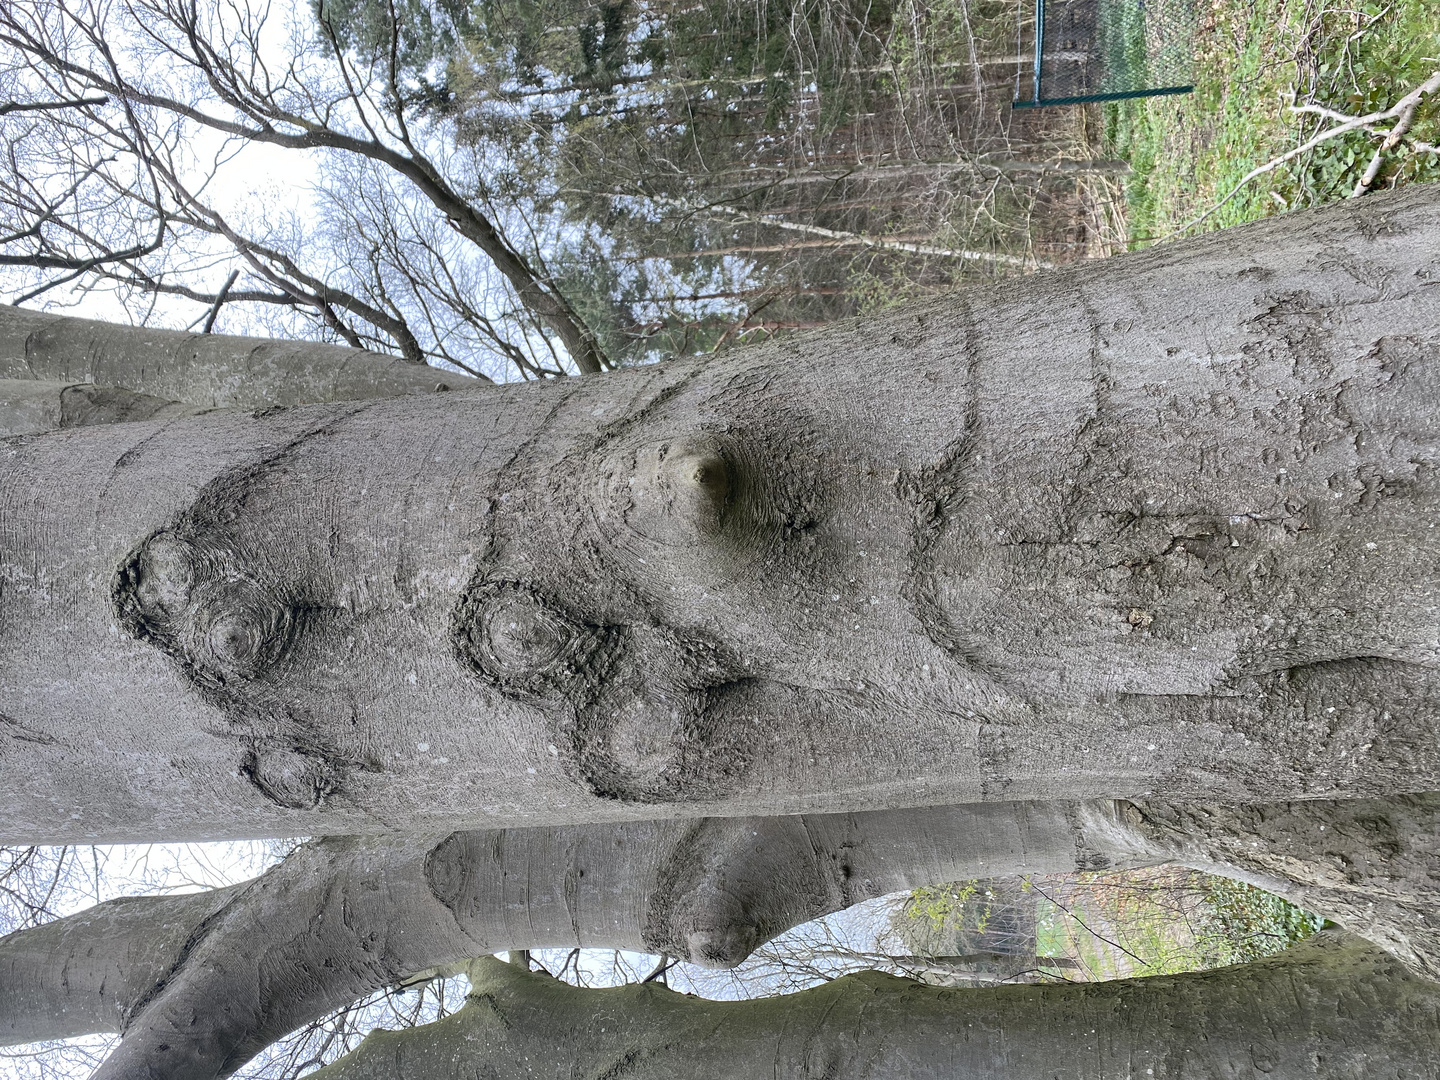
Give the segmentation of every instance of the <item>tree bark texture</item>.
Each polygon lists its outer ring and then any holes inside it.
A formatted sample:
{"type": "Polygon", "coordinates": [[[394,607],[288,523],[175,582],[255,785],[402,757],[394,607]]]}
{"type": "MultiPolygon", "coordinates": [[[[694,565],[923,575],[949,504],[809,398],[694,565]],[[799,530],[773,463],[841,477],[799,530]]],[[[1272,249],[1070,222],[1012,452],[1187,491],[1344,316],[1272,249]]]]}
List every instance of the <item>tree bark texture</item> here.
{"type": "Polygon", "coordinates": [[[1439,981],[1436,796],[1234,807],[1115,804],[992,804],[826,816],[706,819],[451,834],[447,837],[332,838],[304,847],[266,875],[220,894],[119,901],[0,940],[0,1043],[119,1030],[125,1037],[97,1077],[199,1078],[227,1076],[271,1041],[361,996],[426,970],[452,969],[472,957],[516,948],[594,946],[642,949],[712,966],[732,966],[778,932],[859,901],[923,885],[999,875],[1124,868],[1173,861],[1254,881],[1336,919],[1393,955],[1416,975],[1439,981]]]}
{"type": "Polygon", "coordinates": [[[451,834],[447,837],[331,838],[303,847],[265,875],[217,894],[112,901],[88,912],[0,939],[0,1044],[115,1030],[125,1037],[96,1077],[195,1078],[228,1075],[275,1038],[373,991],[420,972],[515,948],[594,946],[648,950],[712,966],[733,966],[776,933],[863,900],[927,884],[1012,873],[1054,873],[1155,861],[1112,804],[1058,805],[992,804],[831,816],[705,819],[451,834]]]}
{"type": "Polygon", "coordinates": [[[1440,458],[1440,188],[1421,187],[1061,271],[726,356],[547,384],[60,432],[6,441],[0,448],[0,813],[8,842],[305,835],[727,814],[817,812],[970,801],[1110,798],[1257,801],[1422,791],[1440,787],[1436,463],[1440,458]]]}
{"type": "Polygon", "coordinates": [[[795,1078],[842,1080],[1116,1080],[1419,1080],[1440,1076],[1440,988],[1409,975],[1392,957],[1340,932],[1325,930],[1267,961],[1197,973],[1101,983],[946,990],[872,972],[852,975],[797,995],[741,1002],[708,1001],[678,994],[654,983],[585,991],[489,958],[471,966],[473,989],[465,1008],[440,1022],[399,1032],[374,1031],[356,1051],[314,1074],[317,1080],[405,1080],[486,1077],[494,1080],[622,1076],[629,1080],[795,1078]]]}
{"type": "Polygon", "coordinates": [[[5,306],[0,309],[0,380],[40,380],[74,384],[93,383],[207,408],[252,408],[429,393],[441,386],[458,388],[477,384],[473,378],[362,350],[315,343],[195,333],[116,325],[5,306]]]}
{"type": "Polygon", "coordinates": [[[1168,853],[1170,859],[1198,869],[1248,881],[1336,921],[1398,957],[1417,973],[1440,983],[1440,794],[1431,793],[1382,799],[1318,800],[1265,805],[1228,806],[1145,803],[1125,806],[1120,816],[1136,834],[1130,846],[1168,853]]]}
{"type": "Polygon", "coordinates": [[[200,407],[149,396],[122,389],[91,384],[19,379],[0,379],[0,438],[39,433],[55,429],[106,423],[169,419],[195,415],[206,411],[200,407]]]}
{"type": "Polygon", "coordinates": [[[95,1032],[121,1032],[139,1003],[146,1000],[184,953],[187,942],[200,926],[234,898],[236,887],[189,895],[116,898],[72,916],[0,937],[0,1046],[67,1038],[95,1032]]]}

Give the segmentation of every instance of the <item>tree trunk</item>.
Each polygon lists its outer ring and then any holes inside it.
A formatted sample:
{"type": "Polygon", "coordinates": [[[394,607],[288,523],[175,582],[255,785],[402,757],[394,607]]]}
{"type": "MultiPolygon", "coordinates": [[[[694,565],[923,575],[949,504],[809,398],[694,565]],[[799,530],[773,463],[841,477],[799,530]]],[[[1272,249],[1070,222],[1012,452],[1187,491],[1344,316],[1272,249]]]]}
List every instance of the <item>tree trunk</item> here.
{"type": "Polygon", "coordinates": [[[0,940],[0,1044],[104,1030],[125,1035],[96,1080],[140,1075],[191,1080],[228,1075],[270,1042],[352,1000],[426,970],[452,970],[473,956],[508,950],[581,946],[643,949],[711,966],[732,967],[774,934],[859,901],[924,885],[1000,875],[1125,868],[1174,861],[1254,881],[1345,923],[1422,976],[1440,977],[1437,828],[1440,796],[1228,808],[1158,804],[994,804],[828,816],[716,819],[452,834],[443,840],[414,837],[328,839],[306,846],[251,884],[189,897],[127,899],[0,940]]]}
{"type": "Polygon", "coordinates": [[[112,387],[103,387],[88,383],[73,384],[62,382],[19,379],[0,379],[0,439],[16,435],[35,434],[54,429],[106,423],[180,418],[205,412],[202,408],[112,387]]]}
{"type": "Polygon", "coordinates": [[[1405,972],[1390,956],[1339,932],[1326,930],[1270,960],[1206,972],[1101,983],[946,990],[873,972],[851,975],[800,994],[750,1001],[709,1001],[678,994],[654,983],[585,991],[489,958],[471,966],[472,992],[465,1008],[442,1021],[400,1032],[374,1031],[356,1051],[314,1074],[317,1080],[441,1080],[481,1075],[494,1080],[621,1076],[633,1080],[702,1076],[707,1080],[821,1077],[831,1080],[1112,1080],[1117,1077],[1169,1080],[1418,1080],[1440,1076],[1440,989],[1405,972]]]}
{"type": "Polygon", "coordinates": [[[1012,873],[1052,873],[1154,862],[1143,838],[1118,818],[1112,803],[1075,806],[998,804],[832,816],[716,819],[452,834],[444,839],[412,837],[328,839],[304,846],[259,879],[215,893],[111,901],[84,913],[0,939],[0,1045],[113,1030],[125,1036],[96,1077],[198,1078],[227,1075],[275,1039],[372,991],[419,973],[509,949],[587,946],[648,950],[711,966],[734,967],[761,943],[791,927],[866,899],[927,884],[1012,873]]]}
{"type": "Polygon", "coordinates": [[[123,1031],[139,1005],[148,998],[183,957],[187,941],[203,923],[237,896],[240,886],[188,895],[125,897],[99,904],[75,915],[0,937],[0,1046],[74,1037],[90,1033],[123,1031]]]}
{"type": "Polygon", "coordinates": [[[0,461],[0,821],[10,842],[288,835],[872,808],[1001,799],[1147,798],[1229,801],[1375,795],[1440,788],[1436,591],[1440,400],[1437,188],[1416,188],[1045,275],[707,361],[667,364],[556,384],[59,432],[5,443],[0,461]]]}
{"type": "Polygon", "coordinates": [[[71,384],[95,383],[208,408],[251,408],[429,393],[443,386],[458,388],[477,383],[467,376],[413,364],[394,357],[334,345],[184,332],[118,325],[0,306],[0,380],[45,380],[71,384]]]}

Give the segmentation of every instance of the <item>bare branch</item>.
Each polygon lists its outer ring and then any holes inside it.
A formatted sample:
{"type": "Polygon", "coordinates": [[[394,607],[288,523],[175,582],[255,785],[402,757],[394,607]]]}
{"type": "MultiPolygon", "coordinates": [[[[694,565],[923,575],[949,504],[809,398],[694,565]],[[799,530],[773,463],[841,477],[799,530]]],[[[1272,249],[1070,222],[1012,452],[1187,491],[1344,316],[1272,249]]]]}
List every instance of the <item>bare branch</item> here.
{"type": "Polygon", "coordinates": [[[0,116],[15,112],[50,111],[79,108],[108,104],[109,99],[103,95],[64,101],[42,102],[8,102],[0,103],[0,116]]]}
{"type": "Polygon", "coordinates": [[[202,333],[208,334],[212,332],[215,322],[231,288],[239,276],[239,270],[232,270],[220,290],[218,295],[205,320],[202,333]]]}

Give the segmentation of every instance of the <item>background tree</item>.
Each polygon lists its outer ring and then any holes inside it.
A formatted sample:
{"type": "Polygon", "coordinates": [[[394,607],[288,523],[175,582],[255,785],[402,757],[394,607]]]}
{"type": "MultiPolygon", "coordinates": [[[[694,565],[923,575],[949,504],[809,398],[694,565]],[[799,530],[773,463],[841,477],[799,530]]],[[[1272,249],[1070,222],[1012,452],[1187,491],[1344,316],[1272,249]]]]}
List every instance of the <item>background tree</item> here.
{"type": "MultiPolygon", "coordinates": [[[[1016,49],[1014,11],[997,4],[745,4],[593,3],[569,1],[547,5],[488,3],[466,11],[464,28],[445,44],[450,74],[444,108],[455,116],[457,138],[494,147],[498,178],[568,224],[581,265],[604,265],[625,287],[610,290],[616,355],[659,356],[712,348],[734,338],[817,324],[909,295],[942,290],[960,279],[1034,265],[1036,250],[1072,257],[1062,236],[1074,214],[1049,203],[1074,180],[1046,170],[1046,156],[1075,150],[1007,107],[1016,49]]],[[[376,25],[358,6],[335,6],[337,24],[376,25]]]]}
{"type": "MultiPolygon", "coordinates": [[[[449,150],[407,117],[412,89],[400,72],[397,48],[342,51],[322,21],[276,27],[268,12],[168,0],[120,11],[96,4],[72,8],[43,1],[7,7],[0,17],[0,43],[9,49],[12,107],[34,120],[11,147],[9,265],[31,267],[41,278],[27,293],[61,283],[48,251],[58,234],[107,256],[89,270],[88,285],[111,284],[138,296],[177,295],[212,307],[219,299],[213,283],[215,263],[239,256],[247,278],[227,299],[287,311],[334,340],[396,352],[416,363],[432,358],[477,375],[516,369],[523,375],[600,370],[604,363],[597,341],[550,279],[537,248],[512,243],[493,218],[475,153],[449,150]],[[251,214],[238,223],[208,198],[223,165],[259,145],[298,151],[321,150],[318,180],[325,186],[319,230],[296,214],[251,214]],[[128,213],[161,233],[149,244],[117,247],[109,235],[126,224],[95,221],[108,200],[125,202],[128,213]],[[292,38],[289,66],[272,76],[263,39],[283,30],[292,38]],[[64,193],[77,177],[99,193],[83,205],[64,193]],[[68,160],[58,147],[82,144],[98,161],[68,160]],[[87,102],[65,110],[36,109],[49,101],[87,102]],[[28,151],[43,144],[51,154],[34,158],[28,151]],[[500,367],[473,354],[499,354],[500,367]]],[[[71,280],[87,272],[67,266],[71,280]]]]}
{"type": "Polygon", "coordinates": [[[1012,115],[993,75],[1016,57],[984,52],[1014,29],[1008,8],[953,6],[738,5],[526,4],[331,4],[286,24],[269,11],[156,0],[121,9],[33,2],[9,8],[0,39],[11,51],[10,96],[18,109],[58,99],[89,102],[64,116],[35,110],[11,157],[11,265],[34,269],[17,296],[70,284],[109,291],[145,322],[160,295],[213,307],[232,267],[243,277],[225,296],[269,332],[346,342],[501,378],[552,374],[684,354],[874,309],[903,296],[940,291],[969,276],[1011,272],[1074,253],[1074,173],[1047,169],[1076,148],[1012,115]],[[265,148],[283,147],[316,184],[311,200],[236,197],[248,164],[265,148]],[[58,275],[28,238],[42,216],[49,240],[85,247],[58,275]],[[82,176],[84,192],[64,194],[82,176]]]}

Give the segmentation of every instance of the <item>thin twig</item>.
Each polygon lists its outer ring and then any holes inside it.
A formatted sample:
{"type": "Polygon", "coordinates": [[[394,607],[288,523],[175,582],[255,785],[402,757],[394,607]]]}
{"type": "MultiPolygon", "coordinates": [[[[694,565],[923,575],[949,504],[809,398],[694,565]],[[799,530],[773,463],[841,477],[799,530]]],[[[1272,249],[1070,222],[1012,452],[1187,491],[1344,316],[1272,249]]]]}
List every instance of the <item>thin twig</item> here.
{"type": "Polygon", "coordinates": [[[239,269],[232,270],[219,292],[214,303],[209,312],[201,332],[206,335],[211,333],[221,308],[226,301],[229,291],[239,276],[239,269]]]}

